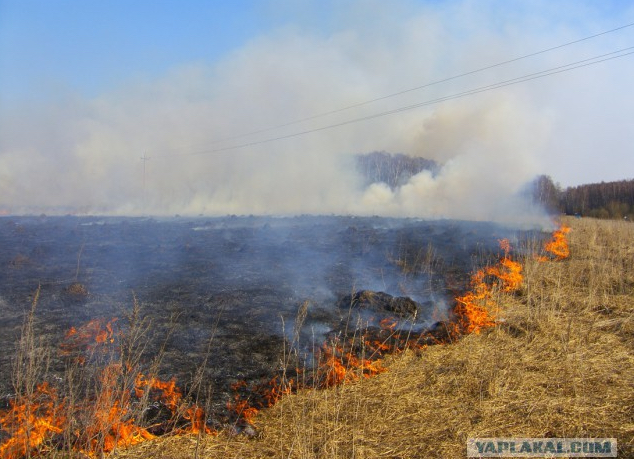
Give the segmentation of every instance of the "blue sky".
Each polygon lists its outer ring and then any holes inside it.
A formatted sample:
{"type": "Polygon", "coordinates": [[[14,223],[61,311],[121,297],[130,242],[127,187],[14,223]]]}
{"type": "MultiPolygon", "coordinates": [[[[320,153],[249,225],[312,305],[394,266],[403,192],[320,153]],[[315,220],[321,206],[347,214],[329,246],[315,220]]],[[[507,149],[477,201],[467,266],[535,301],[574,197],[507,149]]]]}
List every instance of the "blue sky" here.
{"type": "MultiPolygon", "coordinates": [[[[135,78],[154,78],[177,66],[197,62],[211,64],[249,41],[286,25],[295,25],[313,33],[328,34],[338,27],[345,28],[346,13],[363,17],[380,25],[381,17],[373,14],[373,2],[359,2],[240,0],[229,1],[121,0],[0,0],[0,97],[12,99],[46,97],[47,93],[66,89],[92,97],[135,78]]],[[[588,9],[588,14],[602,14],[591,19],[619,24],[624,11],[631,11],[631,2],[621,1],[565,2],[560,9],[560,15],[571,5],[576,5],[579,10],[588,9]]],[[[445,4],[449,7],[458,1],[424,1],[392,2],[391,14],[407,16],[408,6],[445,4]]],[[[502,28],[512,15],[522,15],[530,2],[508,2],[512,7],[491,24],[502,28]]],[[[579,32],[590,30],[589,24],[579,23],[579,32]]],[[[573,9],[568,26],[575,26],[576,16],[573,9]]],[[[379,35],[387,32],[377,29],[379,35]]]]}
{"type": "Polygon", "coordinates": [[[53,87],[58,86],[87,95],[95,95],[137,76],[148,78],[161,74],[178,65],[196,61],[212,62],[241,45],[270,26],[261,7],[251,1],[206,1],[190,2],[137,0],[90,1],[62,0],[58,1],[36,0],[1,0],[0,5],[0,68],[2,72],[2,96],[12,98],[27,97],[34,92],[43,97],[53,87]]]}
{"type": "Polygon", "coordinates": [[[141,206],[171,213],[359,213],[486,218],[516,205],[508,202],[483,206],[480,202],[516,193],[522,183],[542,172],[564,185],[634,178],[631,125],[634,97],[630,82],[634,69],[632,56],[545,78],[376,119],[268,143],[268,139],[316,129],[463,92],[634,45],[634,27],[492,69],[333,114],[252,135],[245,134],[339,109],[552,47],[634,22],[634,6],[625,1],[379,0],[146,1],[100,0],[0,0],[0,209],[79,209],[86,212],[138,213],[141,206]],[[350,153],[383,150],[433,158],[446,166],[438,178],[418,177],[401,190],[364,189],[345,171],[350,153]],[[139,190],[140,152],[150,156],[145,194],[139,190]],[[350,181],[345,187],[323,185],[350,181]]]}

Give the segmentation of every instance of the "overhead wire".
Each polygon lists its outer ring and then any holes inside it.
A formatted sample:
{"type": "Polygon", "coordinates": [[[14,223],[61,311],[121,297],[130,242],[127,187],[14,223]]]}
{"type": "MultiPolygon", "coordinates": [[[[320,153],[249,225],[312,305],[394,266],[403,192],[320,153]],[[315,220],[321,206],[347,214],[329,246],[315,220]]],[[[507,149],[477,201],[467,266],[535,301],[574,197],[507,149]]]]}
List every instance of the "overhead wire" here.
{"type": "Polygon", "coordinates": [[[216,140],[211,143],[219,143],[261,133],[267,132],[323,117],[391,98],[408,93],[482,72],[552,51],[593,39],[598,37],[634,26],[634,23],[630,23],[615,28],[591,35],[565,43],[544,49],[507,60],[455,75],[437,80],[418,86],[402,90],[389,94],[328,111],[320,113],[303,118],[264,128],[216,140]]]}
{"type": "Polygon", "coordinates": [[[158,156],[158,158],[179,157],[195,156],[239,149],[296,137],[344,126],[411,110],[418,108],[485,92],[561,73],[620,58],[634,54],[634,46],[633,46],[554,67],[514,78],[452,94],[372,114],[322,126],[292,133],[229,146],[203,150],[195,152],[158,156]]]}

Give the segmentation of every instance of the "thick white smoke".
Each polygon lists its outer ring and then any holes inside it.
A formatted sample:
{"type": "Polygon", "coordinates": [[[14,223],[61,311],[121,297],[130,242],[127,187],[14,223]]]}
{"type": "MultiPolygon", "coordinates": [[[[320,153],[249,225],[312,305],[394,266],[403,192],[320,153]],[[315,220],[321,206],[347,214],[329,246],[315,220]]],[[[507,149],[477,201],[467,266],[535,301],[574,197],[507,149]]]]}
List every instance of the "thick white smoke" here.
{"type": "MultiPolygon", "coordinates": [[[[516,196],[526,182],[539,173],[555,173],[546,167],[557,121],[573,115],[570,108],[557,106],[552,87],[565,88],[565,76],[546,88],[533,82],[424,107],[418,109],[269,142],[264,140],[300,133],[456,93],[541,69],[575,57],[566,54],[489,71],[273,130],[247,135],[243,134],[349,106],[579,37],[577,30],[547,34],[533,29],[538,10],[502,17],[494,2],[478,9],[469,1],[422,7],[404,3],[396,10],[374,3],[371,16],[342,8],[332,32],[321,35],[290,26],[257,38],[214,65],[194,64],[173,69],[170,73],[151,81],[141,79],[92,99],[63,94],[53,101],[3,107],[0,111],[0,209],[16,212],[78,212],[116,214],[347,214],[461,218],[483,220],[513,220],[532,211],[516,196]],[[366,188],[355,168],[352,154],[383,150],[434,159],[443,166],[435,177],[424,171],[396,190],[379,183],[366,188]],[[506,19],[514,21],[512,27],[499,26],[506,19]],[[147,155],[144,178],[142,155],[147,155]]],[[[582,73],[575,78],[593,78],[582,73]]]]}

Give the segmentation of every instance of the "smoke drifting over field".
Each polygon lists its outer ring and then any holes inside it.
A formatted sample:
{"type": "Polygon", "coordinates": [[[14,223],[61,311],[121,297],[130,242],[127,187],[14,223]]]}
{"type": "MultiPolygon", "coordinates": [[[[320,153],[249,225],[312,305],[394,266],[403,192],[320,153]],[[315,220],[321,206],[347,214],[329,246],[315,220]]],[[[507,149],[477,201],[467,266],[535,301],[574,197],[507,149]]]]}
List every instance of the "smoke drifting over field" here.
{"type": "MultiPolygon", "coordinates": [[[[0,210],[15,212],[134,214],[346,214],[460,218],[482,220],[512,220],[540,215],[517,195],[536,174],[551,172],[546,164],[562,121],[580,111],[574,104],[560,105],[573,97],[567,91],[559,100],[555,92],[572,85],[572,93],[603,74],[604,68],[578,74],[571,85],[564,77],[549,85],[530,83],[375,119],[270,142],[259,142],[379,113],[383,111],[453,94],[594,54],[600,47],[570,50],[534,61],[528,61],[258,134],[239,136],[248,132],[282,124],[451,76],[579,37],[578,32],[528,36],[534,15],[530,11],[510,29],[500,29],[494,3],[477,11],[468,1],[441,8],[406,6],[378,12],[384,6],[374,5],[373,21],[357,10],[338,11],[330,33],[304,31],[298,26],[282,27],[267,35],[258,37],[213,65],[198,63],[177,67],[167,74],[151,80],[141,77],[107,93],[88,98],[67,92],[52,101],[4,105],[0,113],[0,210]],[[437,160],[441,167],[436,176],[424,171],[394,190],[381,183],[366,186],[355,168],[354,154],[380,150],[437,160]],[[142,154],[148,155],[143,176],[142,154]]],[[[569,149],[578,148],[574,138],[569,149]]]]}

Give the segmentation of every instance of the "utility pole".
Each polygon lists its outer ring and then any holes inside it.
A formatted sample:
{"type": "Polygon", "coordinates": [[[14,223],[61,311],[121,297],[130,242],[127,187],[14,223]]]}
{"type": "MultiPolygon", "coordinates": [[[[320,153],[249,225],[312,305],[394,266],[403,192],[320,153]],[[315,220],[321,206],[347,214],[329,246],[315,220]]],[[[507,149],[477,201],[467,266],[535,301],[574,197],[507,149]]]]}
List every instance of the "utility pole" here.
{"type": "Polygon", "coordinates": [[[146,155],[145,151],[142,157],[139,158],[143,161],[143,167],[142,188],[142,212],[145,213],[146,201],[146,164],[149,159],[151,159],[146,155]]]}

